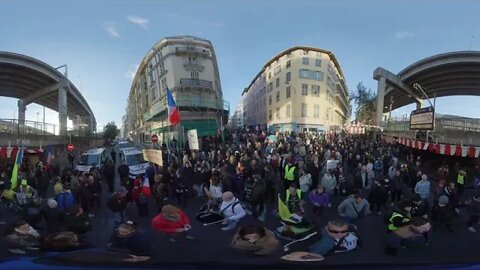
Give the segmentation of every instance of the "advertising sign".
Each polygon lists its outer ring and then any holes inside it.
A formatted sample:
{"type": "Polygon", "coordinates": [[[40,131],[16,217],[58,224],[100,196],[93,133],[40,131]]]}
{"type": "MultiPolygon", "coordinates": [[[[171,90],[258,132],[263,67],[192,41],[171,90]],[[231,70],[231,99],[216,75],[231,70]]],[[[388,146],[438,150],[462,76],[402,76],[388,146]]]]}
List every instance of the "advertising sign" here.
{"type": "Polygon", "coordinates": [[[434,128],[435,114],[433,107],[426,107],[428,108],[424,108],[412,111],[410,117],[410,130],[433,130],[434,128]]]}

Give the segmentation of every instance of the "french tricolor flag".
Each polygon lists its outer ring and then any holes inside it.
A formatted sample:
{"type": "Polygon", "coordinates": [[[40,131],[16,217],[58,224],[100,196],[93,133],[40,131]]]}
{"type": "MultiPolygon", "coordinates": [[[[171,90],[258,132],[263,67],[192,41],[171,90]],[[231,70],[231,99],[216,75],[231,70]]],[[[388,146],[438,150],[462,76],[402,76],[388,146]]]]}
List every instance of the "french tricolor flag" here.
{"type": "Polygon", "coordinates": [[[180,124],[180,114],[178,109],[176,106],[176,104],[172,94],[170,90],[167,87],[167,97],[168,113],[168,117],[169,123],[175,127],[179,122],[180,124]]]}

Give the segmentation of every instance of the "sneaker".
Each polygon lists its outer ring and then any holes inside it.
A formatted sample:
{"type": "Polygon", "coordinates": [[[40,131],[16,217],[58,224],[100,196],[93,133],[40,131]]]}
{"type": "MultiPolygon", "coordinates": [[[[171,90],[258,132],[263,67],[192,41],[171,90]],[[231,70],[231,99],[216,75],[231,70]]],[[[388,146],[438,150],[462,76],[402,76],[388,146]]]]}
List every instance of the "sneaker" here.
{"type": "Polygon", "coordinates": [[[267,219],[263,216],[259,216],[258,219],[259,220],[263,222],[267,219]]]}
{"type": "Polygon", "coordinates": [[[380,211],[377,212],[378,215],[382,215],[382,212],[380,211]]]}
{"type": "Polygon", "coordinates": [[[26,252],[20,249],[8,249],[8,251],[9,251],[16,254],[26,254],[26,252]]]}
{"type": "Polygon", "coordinates": [[[228,231],[233,229],[236,227],[233,225],[228,225],[226,226],[221,228],[222,231],[228,231]]]}
{"type": "Polygon", "coordinates": [[[332,206],[332,204],[330,202],[328,205],[328,208],[331,208],[332,206]]]}
{"type": "Polygon", "coordinates": [[[89,214],[87,215],[91,218],[94,217],[94,214],[89,214]]]}
{"type": "Polygon", "coordinates": [[[185,238],[189,240],[196,240],[196,238],[192,236],[187,235],[185,238]]]}
{"type": "Polygon", "coordinates": [[[468,227],[468,231],[474,233],[476,232],[476,229],[473,227],[468,227]]]}
{"type": "Polygon", "coordinates": [[[178,241],[174,238],[169,238],[169,241],[172,242],[176,242],[178,241]]]}

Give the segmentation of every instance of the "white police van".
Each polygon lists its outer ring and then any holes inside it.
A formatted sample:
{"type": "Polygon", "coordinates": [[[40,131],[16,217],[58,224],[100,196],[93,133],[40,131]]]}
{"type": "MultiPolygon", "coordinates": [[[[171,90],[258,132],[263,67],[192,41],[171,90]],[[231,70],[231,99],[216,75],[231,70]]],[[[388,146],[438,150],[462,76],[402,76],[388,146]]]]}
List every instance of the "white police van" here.
{"type": "Polygon", "coordinates": [[[81,172],[88,172],[94,167],[101,169],[103,165],[103,161],[105,160],[106,156],[105,152],[105,148],[95,148],[87,151],[82,154],[78,163],[75,169],[81,172]]]}
{"type": "Polygon", "coordinates": [[[149,166],[149,163],[143,159],[143,152],[138,149],[134,147],[128,147],[130,148],[126,148],[120,149],[120,150],[122,161],[123,163],[129,167],[129,176],[131,179],[135,179],[138,175],[144,174],[146,170],[149,166]]]}

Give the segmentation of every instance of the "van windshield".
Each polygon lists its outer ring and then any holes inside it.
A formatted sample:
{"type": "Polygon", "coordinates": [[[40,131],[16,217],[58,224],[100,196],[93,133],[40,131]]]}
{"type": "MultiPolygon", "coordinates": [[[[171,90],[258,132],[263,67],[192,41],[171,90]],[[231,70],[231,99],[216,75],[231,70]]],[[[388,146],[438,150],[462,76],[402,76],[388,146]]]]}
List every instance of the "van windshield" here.
{"type": "Polygon", "coordinates": [[[88,165],[92,166],[94,165],[98,165],[98,164],[100,160],[100,155],[98,154],[93,154],[87,155],[85,154],[81,156],[81,159],[79,163],[81,165],[88,165]]]}
{"type": "Polygon", "coordinates": [[[126,165],[128,166],[132,166],[145,163],[147,162],[143,159],[143,154],[139,153],[138,154],[128,155],[125,156],[126,160],[126,165]]]}

